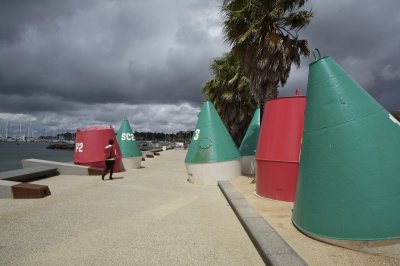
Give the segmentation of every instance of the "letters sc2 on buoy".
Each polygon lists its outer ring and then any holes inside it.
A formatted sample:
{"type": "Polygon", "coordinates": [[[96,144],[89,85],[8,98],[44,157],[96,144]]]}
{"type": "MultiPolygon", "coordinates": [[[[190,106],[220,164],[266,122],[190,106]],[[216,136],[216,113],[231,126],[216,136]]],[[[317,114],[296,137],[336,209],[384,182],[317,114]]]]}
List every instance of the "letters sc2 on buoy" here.
{"type": "Polygon", "coordinates": [[[135,140],[134,134],[132,133],[122,133],[121,138],[122,141],[127,140],[135,140]]]}

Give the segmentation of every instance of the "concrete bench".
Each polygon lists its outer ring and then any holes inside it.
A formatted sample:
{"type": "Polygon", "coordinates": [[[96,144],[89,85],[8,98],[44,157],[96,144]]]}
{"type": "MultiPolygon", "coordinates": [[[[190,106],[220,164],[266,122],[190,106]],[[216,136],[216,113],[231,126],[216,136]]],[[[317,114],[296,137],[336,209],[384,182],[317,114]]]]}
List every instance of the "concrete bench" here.
{"type": "Polygon", "coordinates": [[[12,188],[14,185],[18,185],[22,183],[18,182],[4,180],[0,180],[0,198],[13,198],[13,193],[12,188]]]}
{"type": "Polygon", "coordinates": [[[51,195],[50,191],[48,186],[35,184],[23,183],[12,181],[4,180],[0,180],[0,198],[7,198],[22,199],[43,198],[51,195]]]}
{"type": "Polygon", "coordinates": [[[55,176],[59,174],[57,168],[53,168],[40,166],[38,167],[34,167],[15,170],[3,172],[0,172],[0,180],[14,181],[21,182],[26,182],[42,178],[48,177],[55,176]]]}
{"type": "Polygon", "coordinates": [[[43,198],[48,196],[52,194],[51,193],[48,187],[48,186],[43,185],[24,183],[23,183],[12,186],[13,199],[26,199],[39,198],[43,198]]]}
{"type": "Polygon", "coordinates": [[[62,175],[101,175],[103,169],[99,169],[91,167],[73,164],[74,163],[65,163],[45,160],[35,159],[25,159],[21,161],[24,168],[28,168],[32,167],[43,166],[53,168],[57,168],[59,173],[62,175]]]}
{"type": "Polygon", "coordinates": [[[155,153],[156,152],[161,152],[164,150],[162,148],[159,148],[155,149],[147,150],[147,152],[155,153]]]}

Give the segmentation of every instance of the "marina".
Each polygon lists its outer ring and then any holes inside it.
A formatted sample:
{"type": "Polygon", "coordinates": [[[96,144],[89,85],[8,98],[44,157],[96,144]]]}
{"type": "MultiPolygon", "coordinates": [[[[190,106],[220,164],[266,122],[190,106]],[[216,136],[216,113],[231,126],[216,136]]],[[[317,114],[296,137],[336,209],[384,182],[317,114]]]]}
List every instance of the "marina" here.
{"type": "Polygon", "coordinates": [[[128,265],[307,266],[400,265],[400,163],[400,95],[397,88],[400,81],[399,53],[395,52],[400,39],[399,1],[266,1],[262,0],[184,1],[99,1],[0,1],[1,26],[0,31],[0,198],[0,266],[73,265],[128,265]]]}

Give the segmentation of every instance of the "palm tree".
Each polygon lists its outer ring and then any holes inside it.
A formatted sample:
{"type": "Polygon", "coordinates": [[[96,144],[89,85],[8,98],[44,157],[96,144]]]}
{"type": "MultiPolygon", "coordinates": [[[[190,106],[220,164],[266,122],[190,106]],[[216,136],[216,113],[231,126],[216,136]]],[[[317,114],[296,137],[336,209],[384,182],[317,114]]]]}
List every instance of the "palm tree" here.
{"type": "Polygon", "coordinates": [[[210,69],[214,75],[214,78],[203,85],[203,92],[208,99],[212,102],[225,124],[236,144],[239,145],[247,129],[257,105],[256,101],[250,91],[250,85],[249,80],[243,73],[239,60],[230,53],[226,53],[222,56],[214,59],[210,67],[210,69]]]}
{"type": "Polygon", "coordinates": [[[299,39],[298,32],[309,24],[313,15],[311,11],[302,10],[302,8],[307,0],[226,0],[221,9],[224,19],[224,25],[225,41],[232,46],[232,51],[241,61],[243,65],[243,69],[250,79],[251,89],[259,103],[262,106],[265,101],[274,98],[278,97],[278,86],[284,86],[289,76],[292,63],[299,67],[301,61],[300,57],[309,55],[310,51],[306,40],[299,39]]]}

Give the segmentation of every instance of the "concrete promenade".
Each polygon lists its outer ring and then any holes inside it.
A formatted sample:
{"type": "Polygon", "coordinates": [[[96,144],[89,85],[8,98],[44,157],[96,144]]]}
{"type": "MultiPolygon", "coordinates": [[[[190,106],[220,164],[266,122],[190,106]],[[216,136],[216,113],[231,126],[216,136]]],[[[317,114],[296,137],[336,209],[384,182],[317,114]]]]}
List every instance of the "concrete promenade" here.
{"type": "Polygon", "coordinates": [[[183,161],[186,153],[184,150],[169,150],[160,153],[161,155],[143,162],[144,168],[114,174],[115,180],[102,181],[99,176],[72,176],[62,175],[34,182],[38,184],[48,185],[52,195],[42,199],[0,199],[0,265],[264,265],[263,261],[221,192],[218,186],[201,186],[188,183],[183,161]]]}

